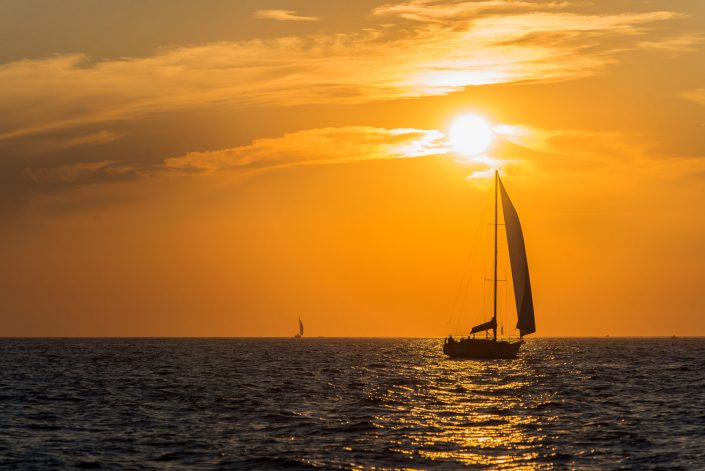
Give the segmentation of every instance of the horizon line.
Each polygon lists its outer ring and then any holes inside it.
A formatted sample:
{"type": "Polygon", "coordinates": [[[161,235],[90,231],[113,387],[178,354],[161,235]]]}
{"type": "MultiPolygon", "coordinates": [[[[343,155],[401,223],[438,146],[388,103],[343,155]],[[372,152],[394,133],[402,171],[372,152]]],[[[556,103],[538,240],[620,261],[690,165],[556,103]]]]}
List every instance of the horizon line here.
{"type": "MultiPolygon", "coordinates": [[[[25,339],[293,339],[295,336],[141,336],[137,335],[133,336],[35,336],[4,336],[0,335],[0,340],[25,339]]],[[[540,339],[649,339],[698,338],[705,338],[705,335],[604,335],[602,336],[590,335],[584,336],[532,336],[523,340],[540,339]]],[[[431,336],[427,337],[415,336],[304,336],[300,339],[443,339],[447,336],[431,336]]]]}

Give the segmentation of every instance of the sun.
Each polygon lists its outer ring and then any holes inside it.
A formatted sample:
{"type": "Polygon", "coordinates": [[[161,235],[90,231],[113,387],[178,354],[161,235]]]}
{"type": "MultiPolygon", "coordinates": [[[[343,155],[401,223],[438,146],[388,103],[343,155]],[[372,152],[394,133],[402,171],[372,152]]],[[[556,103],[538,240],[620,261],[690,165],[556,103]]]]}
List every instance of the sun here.
{"type": "Polygon", "coordinates": [[[494,133],[488,122],[482,117],[475,115],[462,115],[453,121],[448,133],[449,140],[452,147],[456,152],[467,155],[476,155],[484,153],[490,146],[494,137],[494,133]]]}

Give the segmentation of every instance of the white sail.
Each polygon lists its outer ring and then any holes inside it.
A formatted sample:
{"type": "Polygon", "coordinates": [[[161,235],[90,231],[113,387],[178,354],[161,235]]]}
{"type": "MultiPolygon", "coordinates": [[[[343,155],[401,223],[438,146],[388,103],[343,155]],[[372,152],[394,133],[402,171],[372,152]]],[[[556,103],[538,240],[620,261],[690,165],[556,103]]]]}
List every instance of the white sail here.
{"type": "Polygon", "coordinates": [[[518,215],[500,179],[499,182],[507,237],[518,319],[517,326],[522,336],[536,331],[531,287],[523,233],[518,215]]]}
{"type": "Polygon", "coordinates": [[[304,332],[304,327],[302,322],[300,318],[299,319],[299,335],[303,336],[304,332]]]}

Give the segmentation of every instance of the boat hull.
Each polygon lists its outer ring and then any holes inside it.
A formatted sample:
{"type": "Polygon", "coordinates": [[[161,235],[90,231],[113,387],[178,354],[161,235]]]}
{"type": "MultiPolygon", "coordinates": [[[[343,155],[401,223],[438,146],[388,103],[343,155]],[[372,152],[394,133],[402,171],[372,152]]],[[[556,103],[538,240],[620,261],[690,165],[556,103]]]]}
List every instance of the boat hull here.
{"type": "Polygon", "coordinates": [[[470,358],[493,359],[511,359],[516,357],[520,348],[524,341],[522,340],[511,342],[509,341],[466,338],[458,341],[446,341],[443,347],[443,352],[451,358],[470,358]]]}

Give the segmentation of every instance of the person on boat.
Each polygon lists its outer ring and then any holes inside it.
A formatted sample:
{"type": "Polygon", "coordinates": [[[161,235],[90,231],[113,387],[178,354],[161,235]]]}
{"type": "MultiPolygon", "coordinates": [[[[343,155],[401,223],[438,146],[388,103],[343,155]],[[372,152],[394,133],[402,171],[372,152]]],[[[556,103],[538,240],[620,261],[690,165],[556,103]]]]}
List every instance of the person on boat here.
{"type": "Polygon", "coordinates": [[[455,342],[455,339],[451,336],[453,335],[449,335],[448,340],[447,338],[447,343],[451,344],[455,342]]]}

